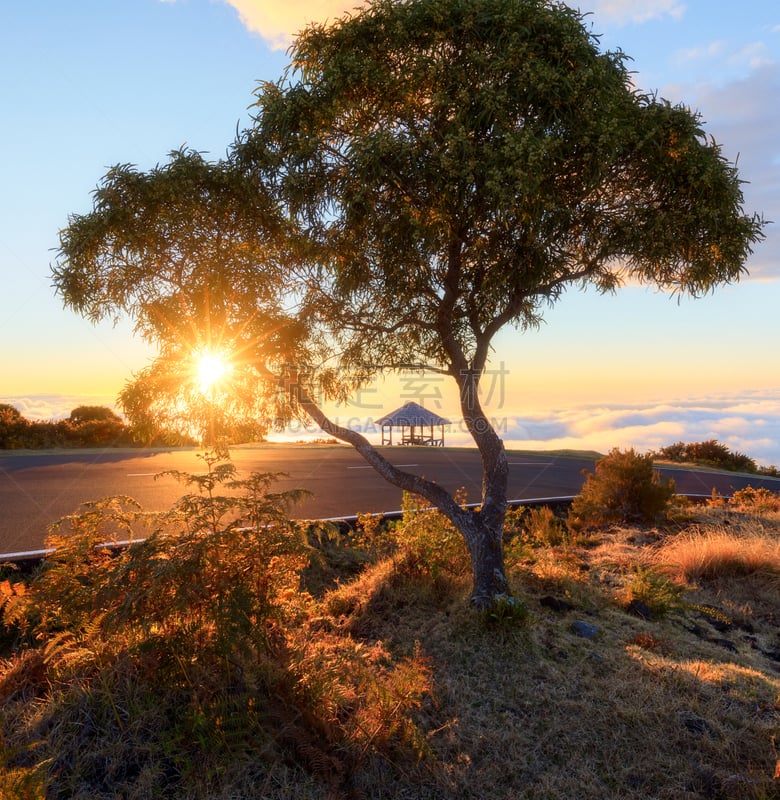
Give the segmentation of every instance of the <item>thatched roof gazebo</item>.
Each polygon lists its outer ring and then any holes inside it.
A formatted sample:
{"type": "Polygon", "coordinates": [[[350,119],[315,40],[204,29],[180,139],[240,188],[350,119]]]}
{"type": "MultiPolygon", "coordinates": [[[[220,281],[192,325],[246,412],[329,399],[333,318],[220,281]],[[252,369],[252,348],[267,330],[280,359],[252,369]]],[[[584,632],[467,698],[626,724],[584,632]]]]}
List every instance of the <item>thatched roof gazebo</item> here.
{"type": "Polygon", "coordinates": [[[393,428],[401,428],[401,439],[396,444],[404,445],[444,446],[444,426],[451,422],[414,402],[410,402],[377,420],[377,424],[381,425],[382,433],[382,445],[393,445],[393,428]]]}

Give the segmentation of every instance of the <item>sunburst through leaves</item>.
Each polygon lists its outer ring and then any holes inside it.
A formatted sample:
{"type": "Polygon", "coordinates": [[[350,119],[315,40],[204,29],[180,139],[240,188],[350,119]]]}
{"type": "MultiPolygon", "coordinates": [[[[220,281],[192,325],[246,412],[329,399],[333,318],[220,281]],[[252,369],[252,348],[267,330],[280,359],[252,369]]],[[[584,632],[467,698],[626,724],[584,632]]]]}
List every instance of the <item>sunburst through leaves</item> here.
{"type": "Polygon", "coordinates": [[[211,394],[217,386],[229,376],[233,368],[227,356],[222,352],[205,350],[200,352],[195,356],[197,382],[200,392],[206,395],[211,394]]]}

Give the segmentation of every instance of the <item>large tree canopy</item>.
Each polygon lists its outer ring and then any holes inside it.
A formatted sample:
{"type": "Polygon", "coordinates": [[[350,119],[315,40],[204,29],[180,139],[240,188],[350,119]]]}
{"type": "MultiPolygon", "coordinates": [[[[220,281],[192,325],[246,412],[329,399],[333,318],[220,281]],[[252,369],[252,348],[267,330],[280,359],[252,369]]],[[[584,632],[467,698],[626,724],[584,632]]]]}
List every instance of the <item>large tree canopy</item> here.
{"type": "Polygon", "coordinates": [[[260,436],[269,428],[269,420],[288,421],[289,409],[275,402],[275,394],[258,390],[258,349],[272,369],[316,355],[305,336],[305,317],[285,293],[285,271],[280,264],[285,237],[276,204],[253,178],[240,173],[227,161],[209,163],[197,152],[182,150],[171,152],[169,163],[144,174],[131,165],[120,165],[110,170],[94,193],[94,209],[89,215],[73,216],[63,234],[60,261],[54,269],[55,285],[70,306],[94,321],[127,313],[135,322],[135,332],[160,348],[159,356],[124,388],[120,401],[135,429],[150,436],[170,424],[204,436],[215,423],[224,430],[252,419],[260,436]],[[229,354],[234,367],[217,403],[200,391],[198,369],[203,354],[229,354]]]}
{"type": "Polygon", "coordinates": [[[622,53],[601,53],[580,12],[543,0],[380,0],[354,15],[302,31],[291,50],[292,62],[282,80],[258,88],[255,125],[240,136],[225,161],[208,165],[193,154],[177,153],[170,164],[145,176],[125,167],[111,172],[98,190],[93,214],[73,219],[64,233],[54,281],[68,304],[94,318],[126,310],[168,356],[185,320],[199,333],[215,326],[242,352],[255,389],[287,387],[284,413],[305,412],[330,433],[352,443],[389,481],[424,495],[449,515],[467,539],[474,568],[474,603],[484,605],[506,591],[500,535],[506,507],[507,464],[503,446],[481,408],[479,387],[496,333],[509,325],[524,330],[573,283],[613,291],[627,277],[696,296],[740,277],[753,244],[762,238],[762,219],[744,213],[738,173],[703,131],[697,114],[634,89],[622,53]],[[451,376],[459,389],[463,418],[483,458],[483,502],[478,510],[464,510],[438,484],[394,469],[361,435],[332,424],[316,399],[342,395],[379,372],[400,367],[434,369],[451,376]]]}

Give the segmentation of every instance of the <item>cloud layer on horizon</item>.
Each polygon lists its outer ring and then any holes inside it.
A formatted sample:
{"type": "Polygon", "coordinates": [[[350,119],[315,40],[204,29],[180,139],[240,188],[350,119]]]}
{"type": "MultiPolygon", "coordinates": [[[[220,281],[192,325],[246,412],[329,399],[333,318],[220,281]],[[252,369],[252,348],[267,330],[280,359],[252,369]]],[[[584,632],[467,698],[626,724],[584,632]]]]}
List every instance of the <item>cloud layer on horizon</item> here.
{"type": "MultiPolygon", "coordinates": [[[[548,410],[536,408],[521,411],[516,408],[504,407],[487,414],[508,448],[535,450],[578,449],[606,453],[613,448],[625,449],[632,447],[640,452],[659,449],[677,442],[698,442],[716,439],[733,451],[744,453],[763,465],[780,465],[780,388],[772,391],[749,391],[699,398],[627,403],[589,403],[548,410]]],[[[376,443],[382,431],[372,420],[356,413],[346,415],[342,409],[331,416],[334,422],[361,432],[376,443]]],[[[452,446],[473,446],[473,442],[461,420],[445,429],[445,444],[452,446]]],[[[310,424],[291,425],[282,440],[323,438],[322,431],[310,424]]],[[[456,421],[459,416],[449,408],[435,408],[436,413],[456,421]]]]}
{"type": "Polygon", "coordinates": [[[80,406],[106,406],[119,413],[119,409],[116,405],[116,397],[110,396],[89,396],[54,394],[31,394],[27,395],[0,396],[0,403],[11,405],[18,409],[25,418],[31,421],[49,421],[63,419],[69,417],[72,410],[80,406]]]}
{"type": "MultiPolygon", "coordinates": [[[[719,396],[673,400],[667,402],[593,403],[549,410],[500,409],[491,413],[491,419],[508,448],[539,450],[564,449],[592,450],[604,453],[615,447],[623,449],[632,447],[641,452],[656,450],[679,441],[696,442],[716,439],[732,450],[747,454],[760,464],[780,466],[780,388],[774,391],[761,391],[724,394],[719,396]]],[[[82,397],[66,395],[0,396],[0,402],[14,405],[29,420],[48,420],[65,418],[79,405],[103,405],[114,408],[114,399],[107,397],[82,397]]],[[[380,432],[372,419],[354,415],[346,417],[334,414],[335,421],[366,433],[371,441],[375,441],[380,432]]],[[[451,426],[445,434],[446,444],[456,446],[474,445],[462,423],[451,426]]],[[[292,425],[283,438],[323,438],[323,432],[313,424],[292,425]]],[[[447,417],[446,410],[437,411],[447,417]]]]}
{"type": "Polygon", "coordinates": [[[733,451],[745,453],[761,464],[780,464],[780,390],[772,392],[750,392],[667,402],[651,403],[581,405],[573,408],[502,417],[496,419],[508,447],[521,447],[531,449],[586,449],[606,452],[614,447],[625,448],[632,447],[641,452],[656,450],[679,441],[696,442],[716,439],[733,451]]]}

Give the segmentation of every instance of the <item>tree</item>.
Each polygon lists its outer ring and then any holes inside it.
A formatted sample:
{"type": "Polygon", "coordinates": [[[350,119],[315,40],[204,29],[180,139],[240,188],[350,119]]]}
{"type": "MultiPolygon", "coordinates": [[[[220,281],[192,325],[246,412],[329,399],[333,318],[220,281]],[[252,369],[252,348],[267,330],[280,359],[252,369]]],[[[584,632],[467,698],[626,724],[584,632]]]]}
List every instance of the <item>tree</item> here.
{"type": "Polygon", "coordinates": [[[376,0],[363,10],[327,25],[313,24],[296,38],[288,72],[277,82],[259,85],[255,125],[240,135],[225,160],[208,166],[191,154],[175,153],[170,164],[147,175],[112,171],[98,190],[93,214],[72,219],[64,233],[54,279],[67,304],[95,319],[124,310],[143,320],[139,330],[167,347],[174,338],[169,327],[149,324],[155,311],[197,296],[202,303],[187,316],[198,324],[210,302],[245,310],[243,314],[219,314],[219,329],[238,337],[246,371],[260,380],[281,416],[304,412],[329,434],[351,444],[391,483],[427,498],[449,517],[466,539],[473,567],[473,605],[484,608],[508,593],[501,543],[509,473],[503,443],[484,412],[479,391],[496,333],[510,325],[525,331],[573,284],[612,292],[626,277],[697,296],[740,277],[753,244],[762,239],[763,219],[745,214],[737,171],[705,135],[697,113],[633,89],[623,53],[601,53],[580,12],[541,0],[376,0]],[[334,424],[323,412],[321,399],[342,397],[387,369],[434,369],[456,383],[463,419],[481,455],[483,474],[481,507],[465,510],[439,484],[394,468],[362,435],[334,424]],[[143,183],[165,186],[166,204],[147,210],[137,189],[143,183]],[[279,332],[275,346],[241,325],[244,319],[252,329],[270,318],[279,332]],[[173,248],[187,249],[187,266],[165,283],[173,248]],[[109,225],[110,215],[145,216],[144,225],[109,225]],[[189,233],[193,214],[198,221],[198,246],[176,239],[189,233]],[[187,170],[210,177],[193,194],[187,170]],[[184,223],[172,230],[162,227],[170,214],[184,223]],[[203,249],[221,254],[210,263],[203,249]]]}
{"type": "Polygon", "coordinates": [[[79,406],[71,411],[69,417],[70,422],[74,424],[79,424],[98,421],[103,422],[121,422],[121,418],[110,408],[103,406],[88,406],[79,406]]]}
{"type": "Polygon", "coordinates": [[[0,449],[7,449],[18,448],[27,446],[27,435],[30,425],[29,421],[25,418],[17,408],[7,403],[0,403],[0,449]]]}
{"type": "Polygon", "coordinates": [[[77,407],[72,410],[67,420],[62,420],[58,425],[60,432],[68,446],[115,446],[132,443],[131,433],[124,422],[112,409],[102,406],[83,405],[77,407]]]}
{"type": "Polygon", "coordinates": [[[709,465],[721,469],[753,473],[759,472],[755,460],[743,453],[730,451],[727,446],[713,439],[702,442],[690,443],[678,442],[672,445],[661,448],[654,456],[678,462],[689,462],[709,465]]]}
{"type": "Polygon", "coordinates": [[[276,251],[282,223],[272,199],[249,177],[227,162],[209,163],[197,151],[172,151],[168,164],[144,173],[129,164],[117,165],[108,172],[94,194],[94,210],[88,215],[73,215],[61,237],[60,263],[53,269],[57,290],[68,304],[93,321],[125,313],[135,320],[135,332],[161,348],[157,358],[126,384],[119,398],[130,424],[139,437],[147,442],[171,428],[211,443],[227,431],[251,428],[259,439],[267,431],[267,419],[285,420],[283,408],[268,405],[273,396],[257,391],[255,371],[234,368],[224,386],[202,390],[198,373],[201,358],[230,352],[235,366],[250,366],[256,349],[283,353],[282,361],[299,359],[296,346],[304,323],[290,317],[283,306],[284,275],[276,251]]]}

